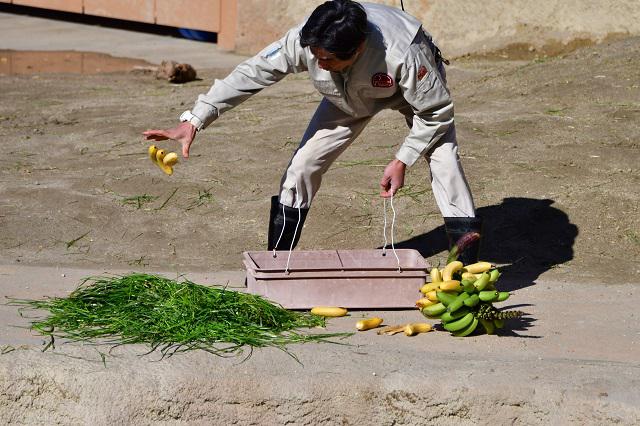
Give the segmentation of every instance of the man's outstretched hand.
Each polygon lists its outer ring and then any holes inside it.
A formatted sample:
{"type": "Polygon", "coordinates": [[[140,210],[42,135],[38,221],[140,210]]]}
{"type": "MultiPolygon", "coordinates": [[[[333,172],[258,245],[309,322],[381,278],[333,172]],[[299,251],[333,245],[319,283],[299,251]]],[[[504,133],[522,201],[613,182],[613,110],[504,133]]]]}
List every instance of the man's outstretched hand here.
{"type": "Polygon", "coordinates": [[[146,140],[160,141],[170,139],[179,142],[182,146],[182,154],[183,158],[188,158],[190,147],[196,135],[196,128],[190,122],[182,122],[176,127],[164,130],[148,130],[142,133],[146,140]]]}
{"type": "Polygon", "coordinates": [[[394,159],[385,167],[383,177],[380,182],[381,191],[380,195],[385,198],[393,196],[404,184],[404,180],[406,165],[402,162],[400,160],[394,159]]]}

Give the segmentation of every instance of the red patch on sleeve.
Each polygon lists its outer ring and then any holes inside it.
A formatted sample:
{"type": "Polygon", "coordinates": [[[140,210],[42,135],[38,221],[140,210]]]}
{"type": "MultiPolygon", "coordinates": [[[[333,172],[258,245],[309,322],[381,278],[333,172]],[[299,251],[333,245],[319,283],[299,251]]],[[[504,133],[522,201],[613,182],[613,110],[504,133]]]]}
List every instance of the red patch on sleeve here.
{"type": "Polygon", "coordinates": [[[426,67],[427,66],[421,65],[418,70],[417,77],[418,80],[421,80],[427,75],[428,71],[426,67]]]}
{"type": "Polygon", "coordinates": [[[377,73],[372,76],[372,78],[371,82],[373,87],[384,88],[386,88],[393,87],[394,83],[393,79],[389,74],[383,73],[377,73]]]}

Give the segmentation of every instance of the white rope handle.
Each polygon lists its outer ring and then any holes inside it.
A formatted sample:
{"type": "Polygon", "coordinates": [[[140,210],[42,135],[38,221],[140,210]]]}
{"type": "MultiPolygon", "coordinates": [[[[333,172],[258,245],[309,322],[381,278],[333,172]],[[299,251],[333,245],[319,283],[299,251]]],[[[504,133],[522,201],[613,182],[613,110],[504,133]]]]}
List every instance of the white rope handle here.
{"type": "MultiPolygon", "coordinates": [[[[391,228],[391,247],[394,254],[396,258],[398,267],[398,272],[401,272],[400,260],[395,249],[394,242],[394,232],[396,216],[396,212],[393,203],[393,193],[390,198],[390,203],[393,214],[391,228]]],[[[386,234],[387,223],[386,202],[386,198],[383,198],[383,207],[384,225],[383,229],[384,241],[384,245],[382,251],[382,255],[386,256],[387,237],[386,234]]]]}

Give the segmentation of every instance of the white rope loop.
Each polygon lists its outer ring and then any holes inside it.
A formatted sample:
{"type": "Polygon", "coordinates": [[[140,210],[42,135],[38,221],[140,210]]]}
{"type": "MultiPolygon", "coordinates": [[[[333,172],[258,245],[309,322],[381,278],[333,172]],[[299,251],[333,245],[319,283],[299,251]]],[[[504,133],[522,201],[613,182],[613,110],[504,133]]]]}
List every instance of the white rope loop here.
{"type": "MultiPolygon", "coordinates": [[[[393,203],[393,193],[390,198],[390,203],[393,214],[392,218],[391,231],[391,247],[394,254],[396,258],[398,267],[398,272],[401,272],[400,260],[395,249],[394,240],[394,232],[396,216],[396,212],[393,203]]],[[[387,237],[386,234],[387,223],[386,202],[386,198],[383,198],[383,207],[384,225],[383,229],[384,241],[384,245],[382,251],[382,255],[386,256],[387,237]]]]}

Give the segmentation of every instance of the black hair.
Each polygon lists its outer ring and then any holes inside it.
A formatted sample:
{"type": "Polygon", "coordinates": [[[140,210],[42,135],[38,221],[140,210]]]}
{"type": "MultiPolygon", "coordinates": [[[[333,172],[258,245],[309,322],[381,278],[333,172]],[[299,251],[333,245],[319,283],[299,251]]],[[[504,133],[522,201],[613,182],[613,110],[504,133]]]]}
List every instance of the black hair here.
{"type": "Polygon", "coordinates": [[[334,0],[323,3],[314,10],[300,32],[300,43],[303,48],[308,46],[321,48],[335,54],[337,58],[344,60],[351,58],[367,35],[367,16],[363,6],[353,0],[334,0]]]}

